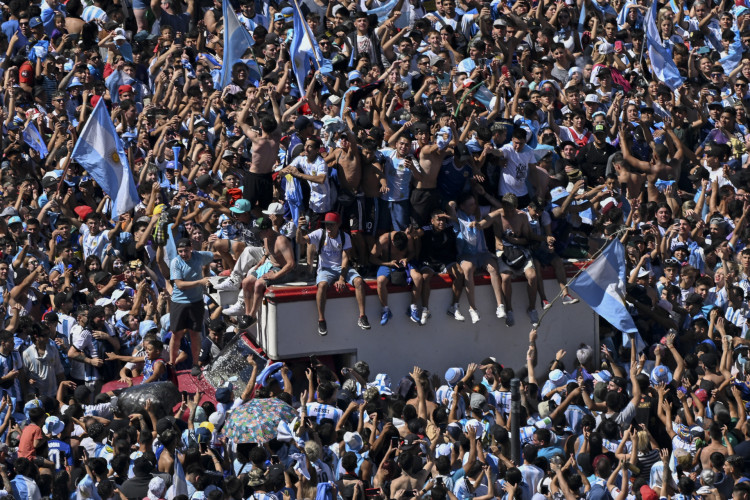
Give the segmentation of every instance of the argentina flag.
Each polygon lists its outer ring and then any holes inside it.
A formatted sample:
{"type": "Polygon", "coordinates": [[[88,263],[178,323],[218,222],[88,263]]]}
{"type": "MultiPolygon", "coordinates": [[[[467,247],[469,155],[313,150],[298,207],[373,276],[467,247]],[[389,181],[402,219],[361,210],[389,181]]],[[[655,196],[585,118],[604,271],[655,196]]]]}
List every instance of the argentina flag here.
{"type": "Polygon", "coordinates": [[[656,25],[657,13],[657,3],[655,0],[649,9],[645,22],[648,46],[648,50],[652,71],[659,81],[663,82],[673,91],[682,85],[683,79],[680,75],[679,71],[674,62],[671,53],[662,44],[660,35],[656,25]]]}
{"type": "Polygon", "coordinates": [[[380,24],[386,21],[391,13],[399,2],[399,0],[389,0],[381,6],[369,9],[368,9],[367,13],[376,15],[380,24]]]}
{"type": "MultiPolygon", "coordinates": [[[[224,51],[221,74],[221,87],[223,88],[230,84],[232,79],[232,65],[237,62],[241,61],[247,49],[255,44],[250,34],[239,21],[236,14],[228,0],[223,0],[224,34],[224,51]]],[[[260,79],[259,73],[256,80],[260,79]]],[[[257,72],[257,63],[255,66],[257,72]]]]}
{"type": "Polygon", "coordinates": [[[609,322],[614,328],[623,332],[623,345],[627,344],[627,334],[632,334],[636,340],[636,347],[639,352],[644,346],[632,317],[627,308],[625,301],[625,277],[626,271],[624,246],[616,239],[609,243],[595,260],[575,278],[567,286],[574,291],[598,314],[609,322]]]}
{"type": "Polygon", "coordinates": [[[305,91],[304,81],[311,68],[311,60],[316,60],[320,53],[318,45],[311,32],[307,23],[302,16],[300,9],[295,0],[295,7],[293,11],[293,26],[294,34],[290,50],[290,55],[292,59],[293,71],[300,92],[303,96],[305,91]]]}
{"type": "Polygon", "coordinates": [[[136,206],[139,201],[137,189],[131,172],[122,141],[117,134],[104,103],[104,99],[99,99],[91,115],[85,125],[71,155],[71,159],[80,164],[112,200],[112,218],[116,220],[119,216],[136,206]]]}
{"type": "Polygon", "coordinates": [[[48,155],[48,150],[38,130],[33,122],[29,122],[22,133],[23,141],[39,154],[41,159],[43,159],[48,155]]]}

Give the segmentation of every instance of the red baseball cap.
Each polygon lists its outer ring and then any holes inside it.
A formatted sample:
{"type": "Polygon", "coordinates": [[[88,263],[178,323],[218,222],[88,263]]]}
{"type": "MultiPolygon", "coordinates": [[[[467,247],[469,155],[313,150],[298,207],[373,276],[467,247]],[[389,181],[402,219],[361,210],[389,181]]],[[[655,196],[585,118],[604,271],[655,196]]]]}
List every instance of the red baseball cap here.
{"type": "Polygon", "coordinates": [[[330,212],[325,215],[324,222],[328,222],[341,223],[341,219],[339,214],[335,212],[330,212]]]}
{"type": "Polygon", "coordinates": [[[92,208],[86,205],[80,205],[74,209],[74,212],[78,215],[81,220],[85,220],[86,216],[94,211],[92,208]]]}
{"type": "Polygon", "coordinates": [[[133,92],[133,87],[129,85],[122,85],[118,87],[118,94],[120,94],[124,92],[133,92]]]}
{"type": "Polygon", "coordinates": [[[658,500],[659,497],[655,491],[651,487],[647,485],[642,485],[640,491],[643,500],[658,500]]]}

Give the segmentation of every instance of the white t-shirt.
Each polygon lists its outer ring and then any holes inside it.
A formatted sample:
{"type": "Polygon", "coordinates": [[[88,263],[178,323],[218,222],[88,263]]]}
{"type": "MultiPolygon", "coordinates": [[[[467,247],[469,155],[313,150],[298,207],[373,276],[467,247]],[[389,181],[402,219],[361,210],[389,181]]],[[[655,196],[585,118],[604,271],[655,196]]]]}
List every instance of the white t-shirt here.
{"type": "MultiPolygon", "coordinates": [[[[319,256],[319,267],[340,271],[342,263],[343,251],[352,248],[351,241],[349,235],[340,231],[336,238],[332,238],[326,235],[324,246],[320,249],[319,256]]],[[[321,238],[325,229],[319,229],[308,234],[311,243],[317,250],[321,238]]]]}
{"type": "Polygon", "coordinates": [[[310,209],[317,213],[325,213],[332,210],[333,203],[328,176],[328,168],[322,157],[318,156],[313,163],[309,163],[306,157],[299,156],[292,162],[291,166],[301,170],[304,174],[312,176],[317,176],[321,174],[325,174],[325,180],[321,183],[308,182],[311,190],[309,204],[310,209]]]}
{"type": "Polygon", "coordinates": [[[102,261],[104,258],[104,250],[109,242],[108,235],[108,231],[102,231],[95,236],[91,234],[87,225],[81,225],[80,230],[82,237],[82,245],[84,257],[85,259],[91,255],[97,255],[102,261]]]}
{"type": "Polygon", "coordinates": [[[499,191],[501,196],[511,193],[519,197],[527,195],[528,191],[526,181],[530,167],[536,163],[533,149],[526,145],[520,152],[516,152],[512,143],[509,143],[500,148],[505,158],[507,158],[507,165],[503,168],[500,180],[499,191]]]}

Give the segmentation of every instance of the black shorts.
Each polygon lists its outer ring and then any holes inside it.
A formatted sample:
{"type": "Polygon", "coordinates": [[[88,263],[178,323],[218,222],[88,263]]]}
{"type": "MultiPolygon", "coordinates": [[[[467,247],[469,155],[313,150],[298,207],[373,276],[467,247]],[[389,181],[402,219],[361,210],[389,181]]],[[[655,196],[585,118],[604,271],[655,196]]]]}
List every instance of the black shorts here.
{"type": "Polygon", "coordinates": [[[337,211],[340,215],[342,220],[342,229],[348,232],[355,233],[361,232],[363,229],[363,225],[365,202],[364,196],[362,193],[354,195],[350,202],[342,205],[339,201],[337,211]]]}
{"type": "Polygon", "coordinates": [[[427,189],[414,188],[410,196],[411,210],[411,218],[421,227],[429,224],[432,212],[441,206],[440,200],[441,200],[440,194],[437,188],[427,189]]]}
{"type": "Polygon", "coordinates": [[[364,197],[363,200],[363,207],[361,217],[359,224],[361,228],[361,233],[370,236],[375,235],[376,233],[378,222],[378,202],[376,198],[364,197]]]}
{"type": "Polygon", "coordinates": [[[271,173],[263,174],[250,172],[246,173],[243,191],[244,198],[248,200],[254,208],[259,207],[263,209],[267,208],[273,200],[273,182],[271,173]]]}
{"type": "Polygon", "coordinates": [[[322,224],[326,213],[318,213],[311,211],[313,210],[309,210],[305,213],[309,220],[309,231],[313,231],[318,229],[322,227],[322,224]]]}
{"type": "Polygon", "coordinates": [[[205,309],[203,302],[186,303],[172,302],[170,308],[170,328],[172,332],[177,332],[185,330],[202,331],[204,319],[205,309]]]}

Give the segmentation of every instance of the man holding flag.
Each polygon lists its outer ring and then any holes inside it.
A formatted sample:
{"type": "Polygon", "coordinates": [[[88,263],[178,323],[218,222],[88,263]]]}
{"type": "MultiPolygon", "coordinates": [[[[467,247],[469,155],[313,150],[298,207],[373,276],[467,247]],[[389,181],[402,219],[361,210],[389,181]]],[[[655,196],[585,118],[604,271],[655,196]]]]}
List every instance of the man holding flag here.
{"type": "Polygon", "coordinates": [[[568,288],[572,290],[598,314],[609,322],[616,329],[623,333],[623,345],[630,345],[630,337],[635,338],[635,345],[638,352],[644,349],[645,345],[639,334],[625,301],[626,292],[625,287],[625,249],[618,239],[612,239],[601,251],[599,256],[587,267],[579,272],[577,276],[569,283],[568,288]]]}
{"type": "Polygon", "coordinates": [[[99,99],[96,104],[92,113],[85,125],[71,155],[71,159],[80,164],[112,200],[111,218],[117,220],[120,215],[130,210],[139,203],[139,196],[122,141],[116,131],[108,112],[103,99],[99,99]]]}
{"type": "Polygon", "coordinates": [[[658,2],[654,0],[648,10],[645,22],[649,58],[652,72],[659,80],[665,84],[673,91],[682,85],[684,80],[673,60],[671,52],[665,47],[659,30],[656,24],[658,2]]]}

